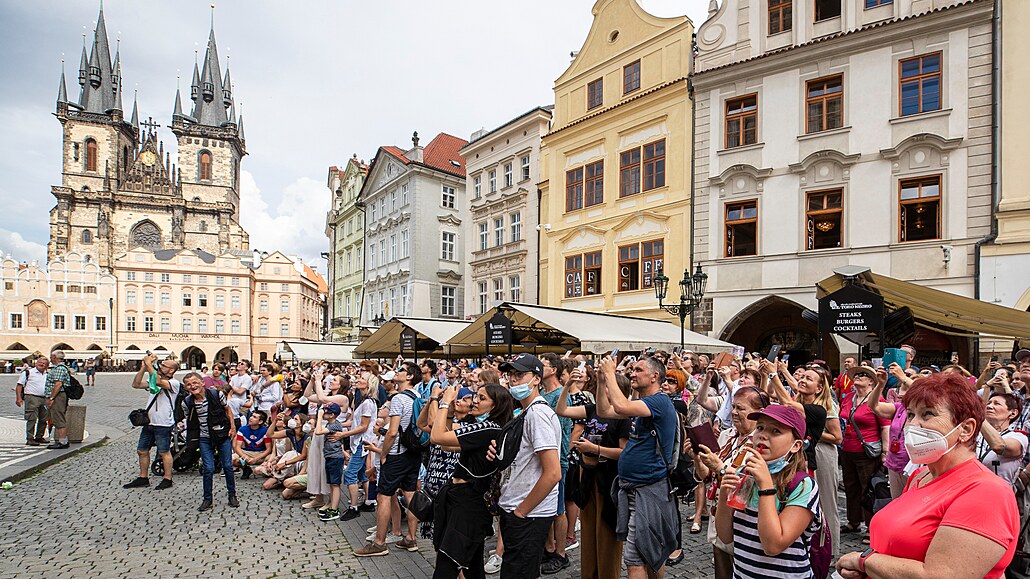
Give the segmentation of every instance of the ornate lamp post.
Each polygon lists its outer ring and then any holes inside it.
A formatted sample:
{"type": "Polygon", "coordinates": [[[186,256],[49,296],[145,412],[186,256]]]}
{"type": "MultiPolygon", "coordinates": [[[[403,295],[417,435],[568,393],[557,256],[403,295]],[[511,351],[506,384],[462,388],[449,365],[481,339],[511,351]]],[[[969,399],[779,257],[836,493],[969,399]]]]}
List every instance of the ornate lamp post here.
{"type": "Polygon", "coordinates": [[[685,340],[685,320],[695,310],[699,309],[703,298],[708,277],[702,270],[699,263],[693,275],[690,274],[689,269],[685,269],[683,279],[679,281],[679,285],[681,294],[679,304],[664,305],[662,301],[666,298],[670,279],[663,274],[662,268],[658,269],[654,278],[655,293],[659,303],[659,307],[672,315],[679,317],[681,327],[680,342],[681,351],[683,349],[685,340]]]}

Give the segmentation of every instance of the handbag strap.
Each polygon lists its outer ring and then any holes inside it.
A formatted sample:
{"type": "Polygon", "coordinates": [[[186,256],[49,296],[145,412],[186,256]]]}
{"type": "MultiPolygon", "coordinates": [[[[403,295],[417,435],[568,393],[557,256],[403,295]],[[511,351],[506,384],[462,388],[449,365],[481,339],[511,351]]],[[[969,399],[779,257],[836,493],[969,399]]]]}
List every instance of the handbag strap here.
{"type": "MultiPolygon", "coordinates": [[[[152,398],[150,402],[146,407],[145,411],[149,413],[150,410],[153,406],[161,393],[156,393],[152,398]]],[[[162,388],[162,392],[168,396],[170,404],[172,402],[170,395],[167,390],[162,388]]]]}
{"type": "MultiPolygon", "coordinates": [[[[859,427],[854,419],[854,416],[857,410],[858,405],[857,402],[857,389],[854,389],[852,396],[852,408],[849,414],[849,420],[854,428],[857,435],[859,439],[860,444],[865,444],[864,438],[859,427]]],[[[869,395],[867,392],[866,399],[869,395]]]]}

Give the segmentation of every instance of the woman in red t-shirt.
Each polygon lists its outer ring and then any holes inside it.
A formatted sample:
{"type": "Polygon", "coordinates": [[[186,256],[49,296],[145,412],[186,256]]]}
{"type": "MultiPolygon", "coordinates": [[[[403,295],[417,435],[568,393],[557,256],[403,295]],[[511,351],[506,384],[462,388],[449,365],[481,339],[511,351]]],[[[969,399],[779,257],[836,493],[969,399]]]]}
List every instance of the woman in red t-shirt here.
{"type": "Polygon", "coordinates": [[[841,527],[841,533],[858,532],[863,521],[868,528],[873,513],[863,506],[863,498],[868,489],[872,475],[880,469],[887,452],[890,421],[880,417],[870,410],[868,401],[876,381],[876,371],[868,366],[863,365],[849,368],[847,372],[853,383],[853,389],[842,400],[840,416],[844,421],[843,443],[840,457],[846,500],[848,524],[841,527]],[[866,454],[862,442],[869,443],[882,442],[881,455],[873,457],[866,454]]]}
{"type": "Polygon", "coordinates": [[[961,377],[935,374],[916,381],[905,396],[908,418],[905,430],[905,444],[912,463],[927,465],[912,474],[903,493],[875,515],[871,527],[871,548],[862,553],[854,552],[843,555],[837,562],[837,570],[846,579],[920,577],[1001,579],[1015,552],[1019,527],[1018,511],[1011,486],[978,462],[972,447],[985,417],[984,403],[961,377]]]}

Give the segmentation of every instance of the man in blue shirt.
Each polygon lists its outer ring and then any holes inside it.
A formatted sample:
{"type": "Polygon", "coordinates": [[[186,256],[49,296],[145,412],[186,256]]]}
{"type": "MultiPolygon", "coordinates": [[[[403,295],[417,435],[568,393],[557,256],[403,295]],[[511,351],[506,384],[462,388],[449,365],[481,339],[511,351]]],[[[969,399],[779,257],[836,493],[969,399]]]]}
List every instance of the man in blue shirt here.
{"type": "Polygon", "coordinates": [[[676,529],[679,523],[674,499],[668,479],[668,468],[674,456],[674,443],[679,422],[672,400],[659,389],[665,380],[665,366],[653,357],[643,357],[632,366],[631,386],[639,398],[630,401],[617,386],[615,361],[606,356],[601,360],[599,377],[605,387],[598,386],[598,415],[604,418],[626,418],[631,420],[630,438],[618,461],[619,513],[616,534],[624,543],[624,559],[629,579],[657,578],[662,576],[665,562],[676,547],[676,529]],[[642,534],[638,543],[637,528],[648,529],[648,534],[642,534]],[[655,542],[654,535],[662,538],[655,542]]]}

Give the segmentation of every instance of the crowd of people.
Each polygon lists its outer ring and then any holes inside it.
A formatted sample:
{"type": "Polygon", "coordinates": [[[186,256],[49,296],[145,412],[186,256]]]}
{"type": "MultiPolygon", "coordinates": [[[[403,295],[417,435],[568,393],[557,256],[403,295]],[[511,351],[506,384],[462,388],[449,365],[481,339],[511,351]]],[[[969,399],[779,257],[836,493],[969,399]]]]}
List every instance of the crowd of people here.
{"type": "Polygon", "coordinates": [[[370,514],[367,543],[354,552],[364,558],[429,546],[436,551],[435,577],[532,577],[557,573],[570,565],[570,552],[579,551],[582,578],[662,577],[665,567],[684,561],[682,532],[707,533],[717,577],[827,577],[832,561],[841,577],[1001,577],[1021,546],[1020,521],[1026,519],[1024,491],[1030,481],[1028,441],[1030,350],[1020,350],[1012,362],[992,359],[977,376],[958,365],[914,367],[915,348],[903,345],[904,363],[845,358],[839,376],[819,359],[793,368],[783,359],[658,350],[591,357],[550,353],[456,362],[395,360],[340,364],[320,362],[283,368],[273,362],[214,365],[209,373],[190,372],[177,381],[178,362],[147,357],[132,385],[152,392],[138,446],[140,475],[125,487],[149,487],[150,451],[155,445],[165,468],[158,490],[172,485],[170,441],[177,429],[198,451],[204,489],[199,510],[212,509],[215,465],[223,472],[230,507],[240,506],[235,478],[262,477],[262,488],[317,510],[320,521],[351,520],[370,514]],[[840,553],[840,534],[861,533],[865,551],[840,553]],[[693,503],[693,514],[681,521],[681,503],[693,503]],[[485,553],[487,539],[497,534],[496,549],[485,553]],[[837,508],[840,486],[846,509],[837,508]]]}

